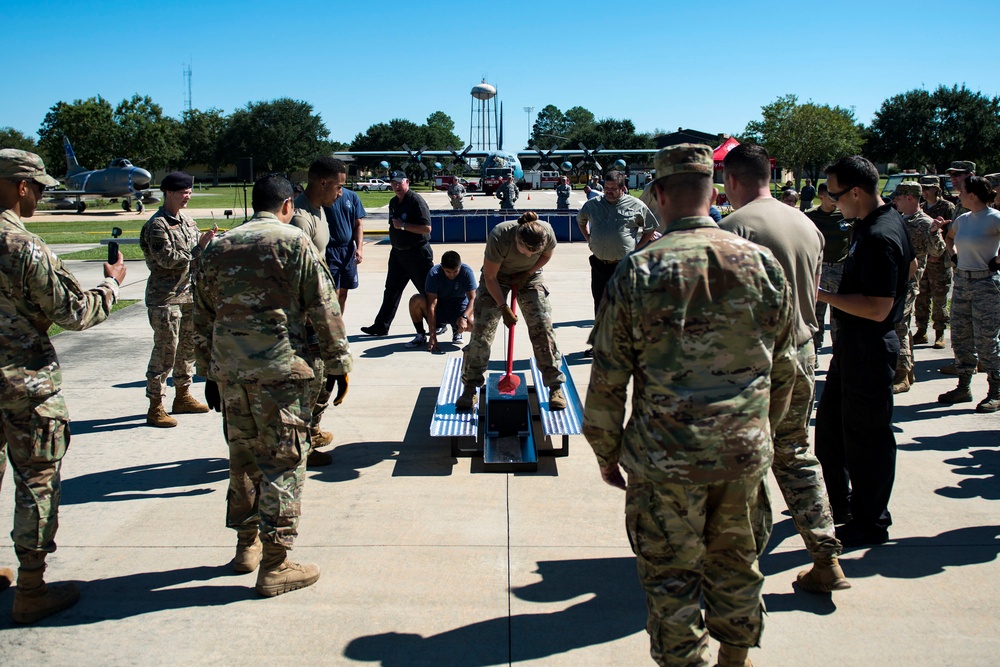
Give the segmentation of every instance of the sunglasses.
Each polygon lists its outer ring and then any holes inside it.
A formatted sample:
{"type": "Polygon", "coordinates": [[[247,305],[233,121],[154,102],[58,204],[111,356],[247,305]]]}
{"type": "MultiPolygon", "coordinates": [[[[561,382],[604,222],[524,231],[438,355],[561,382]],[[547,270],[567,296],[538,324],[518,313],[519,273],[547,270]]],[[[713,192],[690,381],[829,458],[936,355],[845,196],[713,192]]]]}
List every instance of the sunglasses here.
{"type": "Polygon", "coordinates": [[[857,186],[851,186],[839,192],[828,191],[827,195],[833,202],[837,202],[839,199],[841,197],[857,186]]]}

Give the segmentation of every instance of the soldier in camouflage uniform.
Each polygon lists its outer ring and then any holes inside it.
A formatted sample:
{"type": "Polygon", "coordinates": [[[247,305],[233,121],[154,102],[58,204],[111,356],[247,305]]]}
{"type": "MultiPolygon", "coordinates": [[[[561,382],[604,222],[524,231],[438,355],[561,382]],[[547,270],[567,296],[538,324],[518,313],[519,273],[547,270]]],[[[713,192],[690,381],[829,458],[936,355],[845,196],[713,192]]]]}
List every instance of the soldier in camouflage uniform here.
{"type": "Polygon", "coordinates": [[[153,347],[146,373],[146,395],[150,402],[146,424],[158,427],[175,427],[178,421],[166,414],[162,404],[168,374],[173,370],[175,397],[172,407],[173,414],[203,413],[208,411],[208,406],[195,400],[189,390],[194,374],[194,362],[191,281],[191,268],[201,250],[214,235],[214,229],[201,234],[195,222],[182,211],[192,195],[193,177],[183,172],[173,172],[163,178],[160,188],[164,194],[164,203],[144,225],[140,233],[140,244],[149,273],[145,295],[149,321],[153,332],[153,347]]]}
{"type": "Polygon", "coordinates": [[[294,563],[285,557],[295,539],[308,451],[311,401],[310,383],[313,378],[306,336],[307,317],[316,331],[329,382],[349,372],[352,362],[332,278],[310,240],[299,230],[287,224],[294,214],[291,183],[281,176],[268,175],[255,182],[253,192],[254,218],[212,241],[201,254],[195,286],[195,344],[198,371],[207,377],[206,396],[213,408],[224,412],[230,459],[227,525],[239,532],[234,571],[251,572],[259,566],[256,589],[262,596],[273,596],[313,584],[319,578],[319,567],[294,563]]]}
{"type": "Polygon", "coordinates": [[[569,200],[572,192],[572,188],[570,185],[566,176],[561,176],[559,185],[555,189],[557,197],[557,210],[569,210],[569,200]]]}
{"type": "MultiPolygon", "coordinates": [[[[952,220],[956,220],[961,215],[970,211],[961,203],[961,195],[964,189],[964,183],[969,176],[975,175],[976,166],[975,162],[960,160],[952,162],[946,172],[949,176],[954,193],[959,196],[959,201],[954,210],[952,220]]],[[[957,363],[953,363],[940,368],[939,372],[948,375],[958,375],[957,363]]],[[[957,268],[954,248],[950,247],[946,253],[955,269],[957,268]]],[[[943,231],[947,247],[950,230],[950,226],[943,231]]],[[[942,221],[937,221],[940,226],[942,221]]],[[[978,372],[979,368],[972,372],[978,372]]]]}
{"type": "MultiPolygon", "coordinates": [[[[324,207],[331,207],[341,195],[346,181],[346,166],[343,161],[330,157],[320,157],[309,166],[307,187],[294,200],[295,211],[290,224],[302,230],[311,240],[322,260],[326,265],[326,252],[330,239],[330,230],[324,207]]],[[[314,379],[311,387],[312,399],[310,433],[311,450],[307,459],[307,467],[327,466],[333,462],[331,454],[318,450],[333,443],[333,434],[320,428],[321,420],[330,402],[331,392],[326,389],[326,375],[317,337],[311,326],[307,324],[307,338],[309,342],[310,361],[314,374],[314,379]]]]}
{"type": "Polygon", "coordinates": [[[449,186],[447,192],[449,199],[454,210],[460,210],[464,209],[464,197],[466,193],[466,189],[460,182],[458,177],[456,176],[449,186]]]}
{"type": "Polygon", "coordinates": [[[519,192],[514,182],[511,174],[507,174],[502,185],[498,189],[496,195],[500,202],[500,210],[514,210],[514,203],[518,198],[519,192]]]}
{"type": "Polygon", "coordinates": [[[489,234],[481,277],[475,298],[473,330],[470,343],[464,348],[463,376],[464,392],[456,401],[457,410],[470,410],[476,403],[479,390],[484,384],[492,344],[500,318],[508,328],[519,321],[506,302],[507,294],[516,286],[518,303],[527,326],[535,357],[549,393],[549,410],[564,410],[567,402],[560,386],[566,381],[561,369],[561,356],[556,343],[552,326],[548,289],[543,281],[542,268],[549,261],[556,246],[555,235],[549,223],[540,221],[534,212],[526,212],[518,220],[500,223],[489,234]]]}
{"type": "Polygon", "coordinates": [[[768,250],[719,228],[708,215],[714,161],[709,146],[685,144],[665,148],[656,155],[656,195],[665,236],[624,259],[610,282],[591,339],[595,351],[592,375],[587,395],[583,432],[596,454],[604,481],[626,491],[626,526],[646,594],[652,658],[660,665],[698,665],[707,664],[708,634],[721,642],[719,665],[749,665],[748,648],[759,645],[763,625],[762,578],[757,561],[771,530],[771,514],[764,477],[771,463],[771,424],[779,423],[789,403],[794,377],[791,292],[779,264],[768,250]],[[629,422],[623,426],[629,380],[634,388],[629,422]],[[707,290],[708,285],[726,285],[726,291],[707,290]],[[627,487],[618,466],[628,473],[627,487]]]}
{"type": "Polygon", "coordinates": [[[893,203],[902,215],[917,259],[917,272],[909,279],[903,317],[896,325],[896,332],[900,342],[900,350],[894,379],[893,394],[908,392],[915,379],[913,372],[914,361],[911,341],[910,328],[914,306],[918,293],[919,284],[929,257],[941,258],[945,252],[945,243],[935,222],[920,207],[921,186],[915,181],[904,181],[895,188],[893,203]]]}
{"type": "Polygon", "coordinates": [[[810,451],[808,429],[814,398],[816,356],[813,339],[819,327],[815,309],[815,301],[825,243],[823,235],[804,213],[779,203],[770,193],[770,156],[763,147],[743,143],[728,153],[723,162],[725,192],[735,211],[719,223],[720,227],[767,248],[779,263],[792,290],[795,357],[795,374],[792,399],[786,417],[773,426],[774,444],[773,473],[795,524],[813,561],[813,568],[798,574],[798,586],[810,592],[824,593],[851,588],[838,561],[842,548],[835,536],[835,528],[818,460],[810,451]]]}
{"type": "MultiPolygon", "coordinates": [[[[43,161],[33,153],[5,148],[0,151],[0,333],[4,341],[0,348],[0,483],[4,477],[8,456],[13,469],[16,508],[11,536],[20,565],[12,612],[14,622],[30,623],[74,605],[80,594],[73,583],[46,585],[43,576],[47,554],[55,551],[60,495],[60,467],[70,441],[69,418],[61,387],[61,373],[57,356],[46,332],[53,323],[72,330],[83,330],[105,321],[118,297],[119,286],[127,273],[120,253],[116,264],[104,264],[105,279],[95,288],[85,291],[41,239],[28,231],[22,219],[32,217],[45,187],[59,184],[45,172],[43,161]]],[[[0,591],[12,583],[12,571],[0,568],[0,591]]]]}
{"type": "MultiPolygon", "coordinates": [[[[932,320],[935,333],[934,349],[945,349],[945,331],[949,323],[949,314],[947,306],[948,297],[951,290],[954,267],[950,252],[937,257],[929,255],[919,283],[918,292],[914,306],[916,330],[912,340],[914,344],[928,344],[927,332],[928,324],[932,320]]],[[[954,218],[955,205],[940,196],[941,190],[938,177],[931,175],[920,178],[921,189],[924,199],[923,210],[935,223],[943,236],[947,233],[950,223],[954,218]]]]}

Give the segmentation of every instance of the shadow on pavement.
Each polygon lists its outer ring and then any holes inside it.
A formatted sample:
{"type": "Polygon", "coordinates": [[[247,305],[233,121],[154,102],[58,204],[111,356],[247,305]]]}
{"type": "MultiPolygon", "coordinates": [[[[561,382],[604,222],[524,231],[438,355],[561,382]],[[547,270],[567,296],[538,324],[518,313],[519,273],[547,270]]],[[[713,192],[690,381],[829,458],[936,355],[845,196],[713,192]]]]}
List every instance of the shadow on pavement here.
{"type": "Polygon", "coordinates": [[[139,413],[141,414],[105,419],[83,420],[75,420],[71,422],[70,427],[71,435],[81,435],[93,433],[100,433],[146,427],[146,413],[139,413]]]}
{"type": "Polygon", "coordinates": [[[645,598],[637,577],[634,557],[539,562],[537,572],[543,577],[541,582],[515,589],[511,592],[521,600],[538,603],[561,602],[584,596],[584,600],[563,610],[547,613],[519,614],[491,619],[427,637],[416,634],[391,632],[355,638],[344,648],[344,657],[359,661],[379,662],[383,667],[430,665],[441,667],[474,667],[506,664],[539,659],[584,647],[610,642],[644,631],[646,622],[645,598]]]}
{"type": "Polygon", "coordinates": [[[914,442],[901,444],[898,448],[903,451],[927,451],[956,452],[974,447],[985,446],[994,447],[1000,444],[1000,434],[992,430],[984,430],[982,431],[967,431],[957,432],[936,436],[914,436],[914,442]]]}
{"type": "Polygon", "coordinates": [[[420,390],[402,441],[398,442],[359,442],[342,444],[329,451],[334,459],[332,465],[310,469],[310,479],[326,482],[343,482],[360,478],[360,470],[371,467],[385,460],[395,460],[393,477],[422,476],[448,476],[452,474],[456,461],[450,454],[450,445],[447,438],[433,439],[428,432],[438,393],[438,387],[424,387],[420,390]]]}
{"type": "MultiPolygon", "coordinates": [[[[979,497],[988,500],[1000,500],[1000,451],[994,448],[982,450],[975,450],[967,453],[964,458],[945,459],[944,463],[955,466],[954,473],[958,475],[965,475],[969,477],[960,481],[956,487],[944,487],[936,490],[935,494],[950,498],[963,499],[979,497]]],[[[996,435],[990,432],[991,440],[995,439],[996,435]]]]}
{"type": "MultiPolygon", "coordinates": [[[[71,608],[39,622],[32,627],[64,627],[90,624],[122,619],[165,610],[219,606],[258,597],[252,587],[256,577],[240,578],[244,585],[226,585],[186,586],[189,582],[210,580],[225,576],[233,577],[232,569],[228,564],[215,566],[202,566],[164,571],[140,573],[77,583],[81,593],[80,601],[71,608]]],[[[0,614],[0,629],[19,627],[13,623],[8,614],[0,614]]]]}
{"type": "Polygon", "coordinates": [[[92,473],[62,480],[62,505],[133,500],[151,498],[166,498],[196,496],[214,492],[209,488],[187,488],[202,484],[209,484],[228,479],[229,471],[228,459],[220,458],[195,459],[149,464],[92,473]],[[166,491],[173,488],[179,488],[184,490],[166,491]]]}

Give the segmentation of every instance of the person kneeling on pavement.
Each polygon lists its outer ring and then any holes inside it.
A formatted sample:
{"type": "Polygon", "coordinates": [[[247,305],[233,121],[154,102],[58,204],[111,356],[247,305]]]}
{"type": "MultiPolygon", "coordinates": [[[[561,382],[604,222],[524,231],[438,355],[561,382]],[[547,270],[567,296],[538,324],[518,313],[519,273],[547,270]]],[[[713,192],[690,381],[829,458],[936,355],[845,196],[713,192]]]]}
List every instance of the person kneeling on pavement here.
{"type": "Polygon", "coordinates": [[[524,318],[527,323],[529,336],[537,363],[549,392],[549,410],[565,410],[566,400],[561,387],[566,380],[561,368],[561,356],[557,347],[552,326],[549,293],[542,276],[542,269],[550,260],[556,246],[555,234],[547,222],[540,221],[535,212],[526,212],[515,221],[507,221],[496,226],[488,237],[481,277],[475,300],[474,319],[471,341],[464,349],[463,381],[465,390],[456,402],[457,410],[470,410],[477,403],[479,388],[483,386],[498,322],[502,318],[508,328],[519,322],[506,301],[507,294],[514,288],[524,318]]]}
{"type": "Polygon", "coordinates": [[[431,268],[425,282],[425,294],[414,294],[409,301],[409,309],[416,335],[405,347],[412,348],[426,345],[430,352],[440,352],[437,336],[445,333],[450,323],[453,332],[452,343],[460,345],[463,341],[463,332],[471,330],[474,320],[474,305],[476,296],[477,282],[472,268],[462,262],[459,254],[454,251],[448,251],[443,254],[441,263],[431,268]],[[424,320],[428,323],[429,337],[424,328],[424,320]]]}

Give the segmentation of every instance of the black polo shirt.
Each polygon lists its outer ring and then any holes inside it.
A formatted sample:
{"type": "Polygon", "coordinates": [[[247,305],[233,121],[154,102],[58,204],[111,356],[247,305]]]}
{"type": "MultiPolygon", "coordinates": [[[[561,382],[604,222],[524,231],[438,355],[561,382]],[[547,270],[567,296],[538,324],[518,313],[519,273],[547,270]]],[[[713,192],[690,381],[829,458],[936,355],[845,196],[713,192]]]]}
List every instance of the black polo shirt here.
{"type": "Polygon", "coordinates": [[[401,202],[394,196],[389,203],[389,209],[390,227],[389,232],[391,247],[398,250],[409,250],[420,247],[430,242],[430,234],[420,234],[405,230],[398,229],[390,222],[397,217],[407,225],[431,225],[431,220],[428,207],[424,199],[412,190],[408,190],[401,202]]]}
{"type": "Polygon", "coordinates": [[[842,325],[861,328],[875,328],[883,332],[893,328],[903,318],[907,288],[909,265],[916,256],[902,217],[891,205],[885,204],[854,224],[852,240],[844,266],[843,276],[838,290],[838,294],[859,294],[876,297],[894,297],[893,307],[886,319],[878,322],[855,316],[833,308],[832,312],[842,325]]]}

